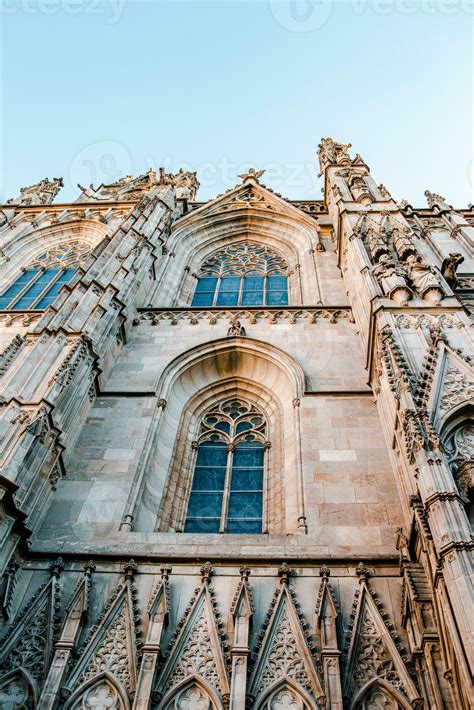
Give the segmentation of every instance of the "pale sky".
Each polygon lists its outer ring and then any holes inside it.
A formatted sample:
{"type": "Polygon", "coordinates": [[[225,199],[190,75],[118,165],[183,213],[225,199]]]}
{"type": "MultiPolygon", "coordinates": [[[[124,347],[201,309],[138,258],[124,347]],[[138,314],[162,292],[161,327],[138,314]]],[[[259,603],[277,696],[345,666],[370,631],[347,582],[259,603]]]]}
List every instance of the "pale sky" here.
{"type": "Polygon", "coordinates": [[[66,183],[56,201],[69,201],[79,194],[75,184],[110,182],[126,174],[138,175],[151,167],[177,171],[181,166],[197,171],[202,185],[197,199],[208,199],[237,183],[237,174],[249,166],[268,169],[262,181],[288,198],[321,199],[321,185],[315,152],[321,136],[352,143],[370,167],[375,179],[388,187],[396,199],[406,198],[414,205],[423,206],[425,188],[441,194],[458,208],[474,202],[473,99],[473,36],[474,0],[260,0],[205,2],[110,0],[0,0],[0,20],[2,24],[2,70],[1,199],[18,195],[20,186],[61,175],[66,183]]]}

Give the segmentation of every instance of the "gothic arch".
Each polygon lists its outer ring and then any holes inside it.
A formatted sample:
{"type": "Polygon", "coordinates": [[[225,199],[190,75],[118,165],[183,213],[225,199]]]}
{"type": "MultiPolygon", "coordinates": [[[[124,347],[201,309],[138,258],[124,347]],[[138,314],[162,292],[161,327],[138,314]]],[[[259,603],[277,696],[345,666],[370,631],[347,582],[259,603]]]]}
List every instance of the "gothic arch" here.
{"type": "Polygon", "coordinates": [[[278,237],[267,233],[259,234],[255,229],[250,232],[244,233],[239,231],[235,234],[226,235],[222,237],[204,239],[187,255],[187,261],[183,264],[184,268],[181,277],[181,282],[177,284],[177,303],[189,305],[197,282],[195,276],[207,260],[226,247],[237,246],[247,243],[270,248],[288,264],[288,284],[290,304],[297,304],[301,301],[298,267],[300,259],[298,253],[293,244],[287,242],[278,237]]]}
{"type": "Polygon", "coordinates": [[[0,679],[0,707],[10,708],[13,710],[36,710],[38,696],[36,684],[33,678],[27,671],[20,667],[9,672],[0,679]]]}
{"type": "Polygon", "coordinates": [[[131,706],[125,691],[115,677],[108,672],[104,672],[99,675],[92,677],[78,687],[68,700],[64,707],[64,710],[95,710],[96,706],[93,693],[97,693],[97,698],[103,702],[105,707],[110,708],[110,710],[130,710],[131,706]],[[109,704],[105,706],[106,699],[109,704]]]}
{"type": "Polygon", "coordinates": [[[280,707],[290,710],[318,710],[318,706],[314,701],[302,688],[298,686],[288,677],[272,685],[262,696],[259,700],[255,710],[280,710],[280,707]],[[286,704],[281,705],[277,704],[286,700],[286,704]]]}
{"type": "Polygon", "coordinates": [[[466,513],[472,529],[474,522],[474,405],[462,403],[450,411],[444,419],[440,434],[441,445],[456,486],[465,507],[466,513]]]}
{"type": "Polygon", "coordinates": [[[395,688],[381,678],[375,678],[363,686],[355,698],[351,706],[352,710],[379,710],[380,704],[370,704],[373,695],[379,691],[385,701],[393,701],[393,706],[383,705],[389,710],[411,710],[412,706],[404,696],[395,688]]]}
{"type": "Polygon", "coordinates": [[[224,710],[224,706],[212,688],[199,676],[193,675],[186,678],[179,684],[170,690],[164,697],[158,706],[158,710],[224,710]],[[186,700],[189,704],[182,702],[186,700]],[[196,696],[192,697],[195,692],[196,696]]]}
{"type": "Polygon", "coordinates": [[[228,337],[194,347],[173,360],[161,374],[156,390],[158,395],[167,405],[158,414],[150,435],[147,458],[142,465],[146,472],[139,503],[135,506],[137,517],[134,528],[138,530],[149,530],[157,527],[161,530],[175,530],[179,516],[179,506],[183,504],[184,492],[189,485],[189,447],[193,439],[196,423],[201,413],[211,402],[234,394],[253,399],[269,418],[271,448],[272,472],[275,488],[284,489],[285,511],[276,496],[277,509],[270,513],[269,524],[271,531],[283,530],[290,531],[297,527],[302,505],[299,411],[298,405],[304,390],[304,375],[299,364],[280,349],[255,339],[240,337],[228,337]],[[162,517],[157,525],[158,510],[162,517]]]}
{"type": "Polygon", "coordinates": [[[15,242],[11,244],[6,243],[5,251],[10,260],[0,266],[0,277],[3,283],[8,284],[14,281],[20,273],[22,268],[26,266],[36,258],[50,249],[72,242],[80,242],[88,251],[92,251],[102,239],[110,234],[110,228],[106,225],[95,220],[87,219],[82,219],[36,228],[15,238],[15,242]]]}
{"type": "Polygon", "coordinates": [[[167,245],[169,252],[175,258],[168,260],[159,276],[156,291],[157,296],[168,301],[175,299],[176,304],[187,305],[195,282],[192,275],[212,252],[230,244],[247,240],[267,245],[284,255],[293,274],[290,278],[290,296],[294,304],[312,301],[311,284],[314,266],[311,256],[319,240],[318,226],[314,220],[286,201],[267,190],[261,185],[240,185],[215,200],[187,214],[175,223],[167,245]],[[309,277],[300,281],[298,272],[301,267],[309,277]],[[245,196],[250,194],[254,199],[245,201],[245,196]]]}

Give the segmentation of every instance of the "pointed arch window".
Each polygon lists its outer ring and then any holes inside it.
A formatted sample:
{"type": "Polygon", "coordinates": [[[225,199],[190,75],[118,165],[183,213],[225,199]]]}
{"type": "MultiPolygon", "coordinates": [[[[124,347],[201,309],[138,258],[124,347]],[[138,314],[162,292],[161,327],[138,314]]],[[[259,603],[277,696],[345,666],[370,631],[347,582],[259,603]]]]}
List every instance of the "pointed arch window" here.
{"type": "Polygon", "coordinates": [[[219,533],[261,533],[263,521],[263,498],[265,471],[265,452],[270,446],[266,438],[267,426],[264,415],[253,405],[241,399],[231,399],[214,406],[205,414],[201,423],[199,439],[194,444],[196,453],[192,486],[188,503],[184,532],[219,533]]]}
{"type": "Polygon", "coordinates": [[[51,249],[35,259],[28,266],[20,275],[0,296],[0,310],[42,310],[48,307],[57,297],[62,286],[71,280],[77,268],[87,255],[87,251],[81,243],[69,243],[68,245],[60,246],[51,249]]]}
{"type": "Polygon", "coordinates": [[[267,246],[247,243],[230,246],[216,253],[202,265],[193,299],[192,306],[215,306],[220,307],[269,305],[270,306],[281,306],[288,305],[288,266],[283,258],[267,246]]]}

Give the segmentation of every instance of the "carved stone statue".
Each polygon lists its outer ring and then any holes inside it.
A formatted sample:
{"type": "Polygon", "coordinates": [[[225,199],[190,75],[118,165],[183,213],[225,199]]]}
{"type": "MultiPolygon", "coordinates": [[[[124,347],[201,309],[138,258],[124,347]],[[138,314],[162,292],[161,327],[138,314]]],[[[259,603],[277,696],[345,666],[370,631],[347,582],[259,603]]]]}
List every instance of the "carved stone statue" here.
{"type": "Polygon", "coordinates": [[[400,556],[400,562],[404,561],[407,562],[411,561],[409,549],[409,542],[407,537],[404,532],[403,527],[397,527],[397,540],[396,547],[399,552],[400,556]]]}
{"type": "Polygon", "coordinates": [[[227,336],[230,337],[235,336],[233,337],[245,336],[246,332],[240,321],[237,319],[233,319],[227,332],[227,336]]]}
{"type": "Polygon", "coordinates": [[[406,305],[412,294],[407,282],[405,269],[398,262],[397,264],[391,255],[386,253],[381,255],[373,270],[374,275],[381,286],[385,294],[402,305],[406,305]]]}
{"type": "Polygon", "coordinates": [[[451,288],[455,289],[458,284],[458,280],[456,275],[456,271],[459,265],[464,261],[464,257],[458,253],[450,253],[449,257],[445,258],[442,264],[441,268],[441,272],[443,276],[451,288]]]}
{"type": "Polygon", "coordinates": [[[19,197],[8,200],[6,204],[30,205],[51,204],[54,199],[63,185],[63,178],[54,178],[50,181],[47,177],[41,181],[31,186],[21,188],[19,197]]]}
{"type": "Polygon", "coordinates": [[[392,198],[391,194],[385,186],[386,185],[381,184],[377,186],[380,194],[384,200],[391,200],[392,198]]]}
{"type": "Polygon", "coordinates": [[[420,297],[430,301],[435,305],[439,304],[444,295],[440,282],[431,268],[423,263],[420,256],[412,254],[406,259],[405,264],[406,270],[412,285],[420,297]]]}
{"type": "Polygon", "coordinates": [[[378,231],[372,227],[368,227],[365,233],[368,247],[373,261],[380,260],[382,254],[389,255],[389,249],[385,237],[378,231]]]}
{"type": "Polygon", "coordinates": [[[415,247],[407,231],[398,227],[392,228],[391,234],[394,246],[400,259],[405,260],[411,255],[416,255],[415,247]]]}
{"type": "Polygon", "coordinates": [[[345,165],[351,164],[351,159],[348,151],[352,144],[343,144],[335,142],[332,138],[323,138],[318,147],[318,154],[320,165],[321,174],[327,166],[332,164],[345,165]]]}
{"type": "Polygon", "coordinates": [[[448,454],[453,475],[461,497],[465,503],[469,503],[470,495],[474,486],[474,425],[471,421],[467,421],[464,426],[459,427],[445,445],[445,449],[448,454]]]}
{"type": "Polygon", "coordinates": [[[200,184],[197,178],[197,172],[186,172],[181,168],[176,174],[170,173],[165,173],[164,168],[160,168],[160,177],[159,184],[172,185],[175,189],[177,199],[186,199],[191,201],[195,201],[196,194],[200,184]]]}
{"type": "Polygon", "coordinates": [[[368,187],[367,183],[362,175],[356,175],[350,180],[349,185],[351,193],[355,200],[360,202],[367,201],[371,202],[374,199],[372,194],[368,187]]]}
{"type": "Polygon", "coordinates": [[[242,180],[243,183],[250,183],[257,184],[259,183],[259,179],[265,172],[265,170],[257,170],[254,168],[248,168],[250,169],[242,174],[238,175],[242,180]]]}
{"type": "Polygon", "coordinates": [[[85,187],[77,185],[83,191],[76,202],[93,201],[121,201],[138,199],[152,187],[158,183],[156,171],[151,168],[145,174],[135,178],[130,175],[125,176],[113,183],[107,184],[101,184],[97,189],[92,185],[85,187]]]}

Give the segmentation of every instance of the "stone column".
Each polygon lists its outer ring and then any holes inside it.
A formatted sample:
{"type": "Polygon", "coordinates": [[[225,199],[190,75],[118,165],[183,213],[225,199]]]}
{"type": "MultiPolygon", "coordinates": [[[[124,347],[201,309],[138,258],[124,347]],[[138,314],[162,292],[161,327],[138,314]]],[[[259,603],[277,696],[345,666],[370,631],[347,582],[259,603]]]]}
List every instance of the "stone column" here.
{"type": "Polygon", "coordinates": [[[171,566],[161,566],[161,579],[154,593],[149,608],[149,623],[146,640],[143,646],[143,653],[132,710],[148,710],[152,692],[155,672],[161,645],[161,638],[163,630],[168,620],[170,599],[168,582],[171,566]]]}
{"type": "Polygon", "coordinates": [[[247,687],[247,668],[249,652],[249,635],[251,618],[253,613],[253,608],[248,580],[250,571],[247,567],[240,568],[241,579],[231,607],[231,612],[234,624],[234,632],[233,645],[231,650],[232,662],[232,674],[230,696],[230,710],[240,710],[245,707],[247,687]]]}
{"type": "Polygon", "coordinates": [[[89,602],[91,579],[95,566],[93,562],[87,562],[84,568],[84,575],[76,589],[67,610],[67,614],[59,640],[55,646],[54,655],[38,704],[38,710],[53,710],[57,705],[60,688],[71,653],[75,649],[81,627],[87,612],[89,602]]]}

